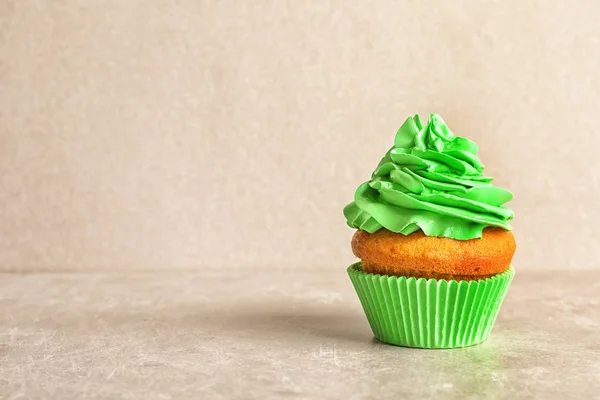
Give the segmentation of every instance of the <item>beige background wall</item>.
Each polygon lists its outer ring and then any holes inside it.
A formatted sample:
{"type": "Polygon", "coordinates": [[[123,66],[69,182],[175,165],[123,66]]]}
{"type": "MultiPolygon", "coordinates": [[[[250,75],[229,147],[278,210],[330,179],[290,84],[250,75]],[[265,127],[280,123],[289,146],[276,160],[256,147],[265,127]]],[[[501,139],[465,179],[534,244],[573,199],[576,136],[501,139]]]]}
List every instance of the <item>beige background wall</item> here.
{"type": "Polygon", "coordinates": [[[515,260],[520,268],[600,267],[600,201],[598,108],[600,103],[600,4],[596,1],[389,1],[367,2],[327,1],[0,1],[0,269],[164,269],[213,267],[304,267],[343,268],[352,258],[349,248],[351,233],[340,211],[392,142],[398,125],[412,112],[440,112],[455,132],[478,141],[488,173],[514,192],[515,232],[520,246],[515,260]]]}

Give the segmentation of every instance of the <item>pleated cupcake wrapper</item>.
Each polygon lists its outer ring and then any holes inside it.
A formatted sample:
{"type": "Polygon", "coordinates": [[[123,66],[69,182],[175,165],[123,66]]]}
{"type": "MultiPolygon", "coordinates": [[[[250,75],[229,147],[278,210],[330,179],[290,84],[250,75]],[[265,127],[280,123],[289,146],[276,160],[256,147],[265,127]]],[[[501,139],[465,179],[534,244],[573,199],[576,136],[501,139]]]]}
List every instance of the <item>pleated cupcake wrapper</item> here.
{"type": "Polygon", "coordinates": [[[360,262],[349,266],[348,272],[375,336],[380,341],[401,346],[423,348],[456,348],[474,345],[485,341],[489,336],[499,311],[502,302],[514,275],[513,267],[503,273],[484,280],[462,281],[450,280],[420,279],[373,274],[362,272],[360,262]]]}

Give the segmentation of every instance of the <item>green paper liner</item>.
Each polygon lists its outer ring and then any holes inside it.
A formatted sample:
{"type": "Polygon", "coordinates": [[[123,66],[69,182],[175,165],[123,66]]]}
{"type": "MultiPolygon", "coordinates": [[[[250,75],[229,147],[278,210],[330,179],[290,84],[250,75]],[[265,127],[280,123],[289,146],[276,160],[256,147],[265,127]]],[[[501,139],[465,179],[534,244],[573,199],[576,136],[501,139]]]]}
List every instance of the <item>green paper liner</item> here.
{"type": "Polygon", "coordinates": [[[383,342],[400,346],[423,348],[457,348],[475,345],[485,341],[489,336],[499,311],[502,302],[514,275],[512,266],[508,271],[483,280],[463,281],[399,277],[366,273],[361,270],[361,262],[349,266],[347,270],[358,295],[375,337],[383,342]]]}

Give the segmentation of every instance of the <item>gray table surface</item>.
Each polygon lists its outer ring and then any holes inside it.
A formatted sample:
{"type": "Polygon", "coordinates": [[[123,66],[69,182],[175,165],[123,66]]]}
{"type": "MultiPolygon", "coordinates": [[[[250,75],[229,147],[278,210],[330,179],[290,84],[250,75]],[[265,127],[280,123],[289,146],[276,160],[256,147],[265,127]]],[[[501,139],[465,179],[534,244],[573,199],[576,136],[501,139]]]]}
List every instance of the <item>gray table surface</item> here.
{"type": "Polygon", "coordinates": [[[374,339],[344,268],[324,271],[316,269],[236,271],[209,269],[199,272],[66,274],[0,274],[0,399],[276,399],[280,398],[357,399],[390,398],[413,399],[593,399],[600,398],[600,281],[590,272],[518,272],[489,341],[479,346],[456,350],[416,350],[385,345],[374,339]]]}

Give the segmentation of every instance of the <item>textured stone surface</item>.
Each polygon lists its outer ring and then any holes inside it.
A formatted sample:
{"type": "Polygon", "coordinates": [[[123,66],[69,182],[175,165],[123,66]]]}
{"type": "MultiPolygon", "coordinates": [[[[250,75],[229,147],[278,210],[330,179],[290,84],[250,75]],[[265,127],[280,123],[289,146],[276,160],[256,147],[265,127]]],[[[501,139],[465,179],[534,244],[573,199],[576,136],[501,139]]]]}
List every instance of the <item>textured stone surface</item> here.
{"type": "Polygon", "coordinates": [[[475,399],[598,399],[600,368],[600,282],[572,272],[550,273],[518,272],[490,340],[483,345],[460,350],[418,350],[387,346],[374,340],[345,271],[293,270],[222,271],[209,269],[199,273],[60,274],[0,275],[0,398],[5,399],[255,399],[301,398],[336,399],[406,398],[475,399]]]}

